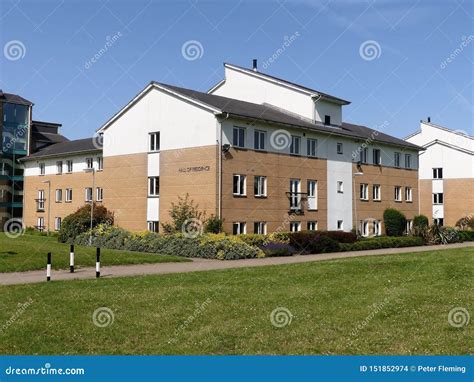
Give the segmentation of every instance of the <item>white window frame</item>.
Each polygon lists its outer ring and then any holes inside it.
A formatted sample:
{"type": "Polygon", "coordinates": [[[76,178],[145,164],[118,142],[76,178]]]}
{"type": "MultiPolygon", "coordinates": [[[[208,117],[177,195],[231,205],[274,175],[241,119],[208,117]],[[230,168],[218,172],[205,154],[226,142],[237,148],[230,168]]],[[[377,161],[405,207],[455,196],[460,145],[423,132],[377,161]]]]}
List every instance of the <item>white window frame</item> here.
{"type": "Polygon", "coordinates": [[[373,152],[373,159],[372,157],[373,163],[374,165],[378,165],[378,166],[382,164],[381,150],[379,149],[375,149],[374,147],[373,152]]]}
{"type": "Polygon", "coordinates": [[[411,169],[411,154],[405,154],[405,168],[409,169],[410,167],[411,169]]]}
{"type": "Polygon", "coordinates": [[[63,162],[61,159],[60,161],[56,161],[56,173],[58,174],[62,174],[63,172],[63,162]]]}
{"type": "Polygon", "coordinates": [[[57,203],[61,203],[63,198],[62,197],[62,189],[56,189],[55,192],[55,202],[57,203]]]}
{"type": "Polygon", "coordinates": [[[37,210],[40,211],[45,211],[45,191],[42,189],[38,190],[37,206],[37,210]]]}
{"type": "Polygon", "coordinates": [[[65,202],[68,203],[72,202],[73,194],[73,189],[71,188],[66,188],[65,198],[65,202]]]}
{"type": "Polygon", "coordinates": [[[299,136],[292,135],[291,137],[290,150],[290,154],[295,155],[301,155],[301,137],[299,136]]]}
{"type": "Polygon", "coordinates": [[[369,200],[368,191],[368,184],[365,183],[361,183],[360,186],[360,200],[368,201],[369,200]]]}
{"type": "Polygon", "coordinates": [[[159,197],[160,193],[160,184],[159,177],[148,177],[148,197],[159,197]]]}
{"type": "Polygon", "coordinates": [[[86,159],[85,157],[86,168],[89,169],[93,169],[94,165],[94,161],[92,157],[87,157],[86,159]]]}
{"type": "Polygon", "coordinates": [[[373,200],[376,201],[381,201],[381,185],[377,184],[374,184],[373,187],[373,191],[372,196],[373,194],[373,200]]]}
{"type": "Polygon", "coordinates": [[[400,168],[400,164],[401,154],[400,152],[394,152],[394,167],[399,168],[400,168]]]}
{"type": "Polygon", "coordinates": [[[443,179],[443,168],[439,167],[437,168],[433,168],[433,179],[443,179]]]}
{"type": "Polygon", "coordinates": [[[262,221],[257,221],[259,222],[254,222],[254,233],[257,234],[267,234],[267,223],[262,221]]]}
{"type": "Polygon", "coordinates": [[[39,164],[39,175],[45,175],[46,171],[44,170],[46,170],[46,166],[44,162],[40,163],[39,164]]]}
{"type": "Polygon", "coordinates": [[[315,180],[311,180],[311,179],[307,181],[307,209],[310,210],[317,210],[318,208],[318,182],[315,180]]]}
{"type": "Polygon", "coordinates": [[[99,156],[95,159],[97,159],[97,167],[98,171],[102,171],[103,169],[103,157],[101,156],[99,156]]]}
{"type": "Polygon", "coordinates": [[[406,220],[406,226],[405,230],[407,235],[411,233],[413,229],[413,220],[406,220]]]}
{"type": "Polygon", "coordinates": [[[399,186],[394,186],[394,199],[396,202],[400,202],[402,201],[401,188],[403,187],[399,186]]]}
{"type": "Polygon", "coordinates": [[[344,186],[343,181],[337,181],[337,183],[336,187],[337,193],[343,193],[344,191],[344,186]]]}
{"type": "Polygon", "coordinates": [[[379,220],[374,220],[373,223],[373,235],[376,236],[381,236],[382,232],[381,221],[379,220]]]}
{"type": "Polygon", "coordinates": [[[406,188],[405,186],[405,201],[408,202],[412,202],[413,200],[413,196],[412,187],[407,186],[406,188]]]}
{"type": "Polygon", "coordinates": [[[444,203],[444,193],[433,193],[432,201],[434,205],[443,205],[444,203]],[[441,198],[441,202],[440,200],[441,198]]]}
{"type": "Polygon", "coordinates": [[[317,157],[317,148],[318,140],[313,138],[307,138],[307,156],[312,157],[317,157]]]}
{"type": "Polygon", "coordinates": [[[266,176],[254,176],[254,196],[257,197],[266,197],[267,195],[267,180],[266,176]]]}
{"type": "Polygon", "coordinates": [[[318,222],[316,221],[308,221],[307,224],[307,230],[310,231],[317,231],[318,229],[318,222]]]}
{"type": "Polygon", "coordinates": [[[366,237],[370,236],[369,235],[369,221],[367,220],[361,220],[360,223],[360,230],[361,236],[366,237]]]}
{"type": "Polygon", "coordinates": [[[149,147],[149,152],[159,152],[160,150],[160,132],[158,131],[154,132],[150,132],[149,135],[149,140],[148,145],[149,143],[148,149],[149,147]]]}
{"type": "Polygon", "coordinates": [[[236,235],[242,234],[246,234],[246,223],[244,222],[233,222],[233,234],[236,235]]]}
{"type": "Polygon", "coordinates": [[[158,233],[159,231],[159,221],[147,221],[147,227],[149,232],[153,232],[158,233]]]}
{"type": "Polygon", "coordinates": [[[297,221],[291,221],[290,224],[290,232],[300,232],[301,230],[301,222],[297,221]]]}
{"type": "Polygon", "coordinates": [[[101,202],[103,201],[103,188],[101,187],[96,187],[96,201],[101,202]]]}
{"type": "Polygon", "coordinates": [[[84,188],[85,196],[85,202],[90,203],[94,200],[92,200],[93,196],[93,192],[92,187],[86,187],[84,188]]]}
{"type": "Polygon", "coordinates": [[[433,224],[440,226],[443,226],[444,224],[444,218],[433,218],[433,224]]]}
{"type": "Polygon", "coordinates": [[[41,216],[37,218],[37,227],[38,231],[43,232],[46,227],[45,228],[44,221],[44,217],[41,216]]]}
{"type": "Polygon", "coordinates": [[[301,211],[301,180],[299,179],[290,179],[290,195],[289,193],[290,201],[290,210],[293,211],[301,211]]]}
{"type": "Polygon", "coordinates": [[[245,148],[245,143],[246,129],[243,127],[234,126],[233,129],[232,145],[235,147],[240,148],[245,148]]]}
{"type": "Polygon", "coordinates": [[[54,228],[57,231],[59,231],[61,227],[62,219],[61,217],[55,217],[54,228]]]}
{"type": "Polygon", "coordinates": [[[368,162],[368,149],[366,146],[364,149],[363,147],[361,151],[360,152],[360,162],[363,164],[367,164],[368,162]]]}
{"type": "Polygon", "coordinates": [[[337,142],[336,149],[337,154],[342,155],[343,153],[343,143],[341,142],[337,142]]]}
{"type": "Polygon", "coordinates": [[[337,230],[339,230],[343,231],[344,227],[344,223],[343,220],[337,220],[337,230]]]}
{"type": "Polygon", "coordinates": [[[233,178],[232,191],[234,196],[246,196],[247,183],[246,181],[247,179],[246,175],[240,174],[233,174],[233,178]]]}
{"type": "Polygon", "coordinates": [[[259,151],[265,150],[266,131],[256,129],[254,132],[254,149],[257,150],[261,150],[259,151]]]}
{"type": "Polygon", "coordinates": [[[73,171],[73,160],[68,160],[66,161],[67,167],[67,173],[72,173],[73,171]]]}

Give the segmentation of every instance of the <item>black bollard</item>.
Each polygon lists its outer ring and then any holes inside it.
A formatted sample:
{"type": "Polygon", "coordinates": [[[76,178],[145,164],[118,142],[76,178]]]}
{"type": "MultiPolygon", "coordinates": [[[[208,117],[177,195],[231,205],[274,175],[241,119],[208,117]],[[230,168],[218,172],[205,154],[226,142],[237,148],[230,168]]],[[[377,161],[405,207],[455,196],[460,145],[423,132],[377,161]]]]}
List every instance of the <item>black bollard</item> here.
{"type": "Polygon", "coordinates": [[[99,278],[100,276],[100,248],[96,248],[96,278],[99,278]]]}
{"type": "Polygon", "coordinates": [[[74,246],[72,243],[70,246],[70,273],[74,273],[74,246]]]}
{"type": "Polygon", "coordinates": [[[47,255],[47,270],[46,268],[47,281],[50,281],[51,279],[51,260],[52,256],[50,251],[47,255]]]}

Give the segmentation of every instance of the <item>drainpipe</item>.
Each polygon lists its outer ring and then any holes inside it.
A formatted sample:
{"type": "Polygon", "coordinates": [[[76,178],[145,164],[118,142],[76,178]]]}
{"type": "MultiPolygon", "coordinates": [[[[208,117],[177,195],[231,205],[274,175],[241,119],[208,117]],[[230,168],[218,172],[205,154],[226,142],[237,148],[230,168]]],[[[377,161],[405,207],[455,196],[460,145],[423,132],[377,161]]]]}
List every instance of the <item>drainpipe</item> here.
{"type": "MultiPolygon", "coordinates": [[[[218,218],[221,219],[222,217],[222,162],[222,139],[223,135],[222,128],[222,121],[219,122],[219,126],[218,151],[218,203],[218,218]]],[[[223,119],[226,120],[229,118],[229,113],[226,113],[226,117],[223,119]]]]}

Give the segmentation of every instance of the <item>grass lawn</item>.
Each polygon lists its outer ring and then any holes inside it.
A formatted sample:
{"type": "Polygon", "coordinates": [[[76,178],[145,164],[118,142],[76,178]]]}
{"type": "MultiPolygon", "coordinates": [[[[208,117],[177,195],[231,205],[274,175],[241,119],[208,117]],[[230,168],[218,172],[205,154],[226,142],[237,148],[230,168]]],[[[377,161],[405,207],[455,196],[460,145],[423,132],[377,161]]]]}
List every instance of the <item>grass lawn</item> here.
{"type": "MultiPolygon", "coordinates": [[[[45,269],[46,263],[47,253],[52,251],[52,269],[65,269],[69,268],[69,244],[58,243],[56,238],[43,236],[31,235],[23,235],[17,238],[10,238],[0,232],[0,272],[12,272],[45,269]]],[[[189,260],[181,257],[167,256],[136,252],[101,249],[101,263],[104,265],[137,264],[166,262],[189,261],[189,260]]],[[[79,246],[75,246],[75,262],[77,267],[95,266],[95,248],[79,246]]]]}
{"type": "Polygon", "coordinates": [[[64,281],[16,286],[0,286],[0,354],[406,354],[469,354],[474,347],[472,323],[457,329],[448,323],[448,314],[454,307],[464,307],[473,315],[473,273],[474,247],[430,252],[344,259],[300,264],[182,274],[94,280],[64,281]],[[104,306],[112,311],[115,320],[107,326],[98,328],[93,322],[93,311],[104,306]],[[292,315],[291,323],[282,327],[271,325],[270,314],[276,308],[286,308],[292,315]]]}

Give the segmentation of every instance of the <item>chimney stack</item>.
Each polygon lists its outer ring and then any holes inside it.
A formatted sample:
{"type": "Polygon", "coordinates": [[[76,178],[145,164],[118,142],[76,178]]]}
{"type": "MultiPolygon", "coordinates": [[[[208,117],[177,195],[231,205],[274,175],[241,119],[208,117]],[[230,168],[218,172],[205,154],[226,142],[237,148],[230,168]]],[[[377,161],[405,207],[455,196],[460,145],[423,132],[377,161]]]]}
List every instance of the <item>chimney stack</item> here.
{"type": "Polygon", "coordinates": [[[427,122],[430,123],[431,121],[431,119],[428,115],[427,122]]]}
{"type": "Polygon", "coordinates": [[[257,72],[257,59],[253,59],[253,71],[257,72]]]}

